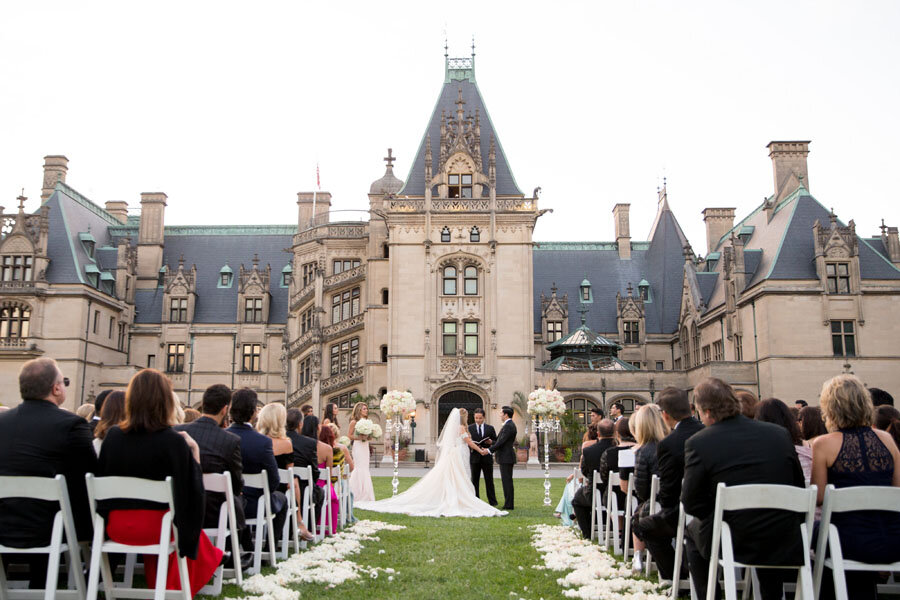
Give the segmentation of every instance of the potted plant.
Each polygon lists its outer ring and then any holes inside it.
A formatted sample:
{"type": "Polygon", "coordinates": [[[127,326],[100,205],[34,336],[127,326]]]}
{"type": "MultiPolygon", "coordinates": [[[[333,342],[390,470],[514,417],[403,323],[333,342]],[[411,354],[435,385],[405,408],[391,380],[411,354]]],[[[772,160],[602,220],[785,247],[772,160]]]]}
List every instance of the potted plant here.
{"type": "Polygon", "coordinates": [[[524,435],[515,443],[516,449],[517,458],[517,462],[526,463],[528,459],[528,454],[530,443],[530,439],[528,435],[524,435]]]}

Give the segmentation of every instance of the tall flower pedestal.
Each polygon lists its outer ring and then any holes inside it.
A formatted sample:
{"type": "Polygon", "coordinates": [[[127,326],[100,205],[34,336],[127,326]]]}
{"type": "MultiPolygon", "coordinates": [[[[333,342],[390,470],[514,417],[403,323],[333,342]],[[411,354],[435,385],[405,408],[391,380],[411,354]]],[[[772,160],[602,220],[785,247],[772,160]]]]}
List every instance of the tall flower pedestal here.
{"type": "Polygon", "coordinates": [[[386,433],[389,438],[393,438],[393,464],[392,495],[396,496],[398,492],[399,478],[399,460],[400,438],[401,433],[410,433],[410,419],[407,415],[415,409],[415,401],[411,393],[393,390],[386,393],[382,398],[380,407],[386,418],[386,433]]]}
{"type": "Polygon", "coordinates": [[[544,487],[545,491],[543,504],[546,506],[551,506],[550,489],[551,487],[549,471],[549,433],[560,432],[560,421],[557,416],[542,416],[533,417],[532,422],[532,427],[533,431],[543,433],[544,445],[544,456],[545,460],[544,467],[545,478],[544,483],[544,487]]]}
{"type": "Polygon", "coordinates": [[[546,507],[551,505],[550,490],[551,486],[549,472],[549,434],[560,432],[560,421],[559,416],[565,413],[565,405],[562,395],[557,391],[540,388],[529,394],[528,411],[532,419],[532,432],[536,434],[543,433],[544,447],[544,499],[543,503],[546,507]]]}

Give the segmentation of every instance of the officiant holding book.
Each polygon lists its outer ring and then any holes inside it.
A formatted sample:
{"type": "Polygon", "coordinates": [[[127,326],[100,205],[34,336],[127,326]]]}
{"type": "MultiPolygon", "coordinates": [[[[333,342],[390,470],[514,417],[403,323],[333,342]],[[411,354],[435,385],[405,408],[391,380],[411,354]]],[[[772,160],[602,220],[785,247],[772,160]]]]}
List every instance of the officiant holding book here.
{"type": "MultiPolygon", "coordinates": [[[[491,453],[482,454],[470,448],[470,461],[471,477],[476,496],[480,497],[479,486],[480,477],[483,472],[487,499],[490,505],[494,506],[498,504],[495,493],[493,475],[493,469],[494,461],[491,453]]],[[[486,423],[484,410],[477,407],[474,411],[474,422],[468,429],[471,440],[482,448],[489,448],[497,439],[494,427],[486,423]]]]}

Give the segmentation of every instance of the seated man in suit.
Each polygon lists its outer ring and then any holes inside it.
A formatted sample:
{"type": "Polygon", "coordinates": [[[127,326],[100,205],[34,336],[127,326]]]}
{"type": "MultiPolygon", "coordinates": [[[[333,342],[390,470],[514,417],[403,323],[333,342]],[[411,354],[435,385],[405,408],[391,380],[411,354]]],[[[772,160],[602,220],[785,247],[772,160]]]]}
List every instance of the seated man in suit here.
{"type": "Polygon", "coordinates": [[[684,452],[685,442],[692,436],[703,428],[702,424],[692,417],[690,404],[686,391],[672,387],[666,387],[658,396],[658,404],[665,422],[672,431],[658,444],[657,451],[658,467],[660,480],[657,501],[660,510],[655,514],[633,519],[634,534],[645,542],[659,570],[661,579],[671,579],[674,566],[674,555],[673,540],[676,534],[682,479],[684,475],[684,452]]]}
{"type": "Polygon", "coordinates": [[[585,484],[576,491],[572,499],[573,509],[580,528],[585,539],[590,539],[591,524],[590,520],[594,498],[594,494],[602,494],[599,484],[596,490],[592,484],[594,470],[599,471],[603,453],[615,444],[613,438],[614,422],[609,419],[602,419],[597,423],[598,441],[590,446],[582,448],[581,469],[585,484]]]}
{"type": "MultiPolygon", "coordinates": [[[[235,501],[236,523],[239,530],[246,528],[244,508],[245,501],[242,495],[242,467],[241,441],[238,436],[222,428],[222,424],[228,412],[231,400],[231,391],[226,385],[216,384],[206,389],[202,398],[201,417],[191,423],[177,426],[177,430],[186,432],[199,444],[202,473],[230,473],[235,501]]],[[[217,528],[220,508],[225,499],[224,494],[213,492],[205,492],[204,528],[217,528]]]]}
{"type": "MultiPolygon", "coordinates": [[[[311,467],[313,482],[319,479],[319,470],[317,462],[317,440],[301,435],[299,431],[302,425],[304,418],[300,409],[292,408],[287,411],[286,422],[286,435],[291,441],[293,448],[293,465],[300,468],[311,467]]],[[[308,484],[306,480],[301,478],[299,482],[299,490],[298,507],[302,507],[302,498],[308,484]]],[[[318,495],[312,492],[312,500],[316,506],[316,511],[320,510],[324,500],[324,493],[318,495]]],[[[305,523],[300,526],[305,527],[305,523]]]]}
{"type": "MultiPolygon", "coordinates": [[[[686,512],[696,519],[686,527],[686,542],[688,565],[700,599],[705,598],[710,557],[713,520],[717,485],[721,482],[729,486],[752,484],[774,484],[804,487],[805,481],[797,455],[786,429],[777,425],[750,420],[741,414],[741,406],[731,387],[721,379],[707,378],[695,388],[694,399],[705,428],[691,436],[685,443],[684,476],[681,497],[686,512]]],[[[799,565],[803,563],[803,547],[799,529],[800,515],[776,510],[745,510],[727,513],[725,518],[732,531],[736,561],[755,564],[799,565]]],[[[764,600],[781,600],[784,580],[796,574],[786,569],[757,569],[761,594],[764,600]]]]}
{"type": "MultiPolygon", "coordinates": [[[[282,492],[276,491],[280,481],[278,468],[273,451],[272,439],[255,431],[250,424],[258,412],[257,395],[252,389],[244,388],[232,393],[230,413],[233,424],[227,431],[240,437],[240,444],[243,472],[249,474],[266,472],[271,496],[271,508],[274,518],[274,534],[276,539],[280,538],[287,513],[287,499],[282,492]]],[[[258,500],[262,494],[262,488],[243,487],[243,494],[245,501],[245,514],[256,518],[258,500]]]]}
{"type": "MultiPolygon", "coordinates": [[[[59,474],[64,475],[79,541],[90,541],[93,536],[85,483],[85,473],[96,471],[97,458],[92,445],[91,427],[83,418],[59,408],[65,402],[68,378],[64,377],[53,359],[41,358],[25,362],[19,373],[20,392],[23,402],[17,407],[0,413],[0,476],[28,476],[52,478],[59,474]]],[[[57,503],[20,499],[0,500],[0,544],[20,548],[49,545],[54,516],[58,509],[57,503]]],[[[14,561],[28,563],[30,584],[33,589],[43,589],[45,582],[48,555],[23,555],[14,561]]],[[[11,562],[7,555],[5,563],[11,562]]]]}

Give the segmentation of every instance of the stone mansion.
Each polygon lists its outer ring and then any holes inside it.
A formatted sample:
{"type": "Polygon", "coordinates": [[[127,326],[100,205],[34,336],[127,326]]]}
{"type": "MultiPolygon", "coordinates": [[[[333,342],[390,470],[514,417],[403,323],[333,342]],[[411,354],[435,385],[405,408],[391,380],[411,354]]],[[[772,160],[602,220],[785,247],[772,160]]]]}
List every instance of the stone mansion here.
{"type": "Polygon", "coordinates": [[[896,226],[866,238],[811,196],[806,141],[777,141],[767,145],[774,172],[774,192],[739,221],[734,207],[704,209],[707,238],[702,257],[688,244],[663,188],[659,192],[657,214],[648,241],[631,240],[628,203],[611,206],[617,239],[607,242],[533,242],[533,229],[542,213],[537,192],[524,194],[515,179],[476,82],[473,58],[446,59],[444,83],[405,182],[394,176],[390,150],[385,175],[371,184],[366,221],[340,221],[329,192],[299,192],[296,223],[265,226],[166,226],[166,193],[142,193],[139,216],[129,214],[127,202],[94,203],[69,184],[67,157],[45,156],[41,208],[34,213],[3,209],[0,248],[0,378],[6,391],[0,403],[18,403],[16,373],[25,359],[53,356],[70,380],[69,404],[89,403],[103,388],[123,388],[138,369],[151,366],[169,373],[182,404],[196,407],[206,386],[216,383],[256,388],[263,402],[286,402],[287,406],[339,404],[342,424],[357,394],[373,403],[388,389],[409,389],[418,401],[416,443],[430,450],[445,416],[453,406],[485,407],[490,423],[500,420],[496,409],[540,386],[557,386],[581,420],[589,408],[621,400],[628,410],[670,384],[688,389],[709,375],[760,395],[815,401],[823,379],[849,369],[871,386],[900,392],[900,242],[896,226]]]}

